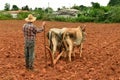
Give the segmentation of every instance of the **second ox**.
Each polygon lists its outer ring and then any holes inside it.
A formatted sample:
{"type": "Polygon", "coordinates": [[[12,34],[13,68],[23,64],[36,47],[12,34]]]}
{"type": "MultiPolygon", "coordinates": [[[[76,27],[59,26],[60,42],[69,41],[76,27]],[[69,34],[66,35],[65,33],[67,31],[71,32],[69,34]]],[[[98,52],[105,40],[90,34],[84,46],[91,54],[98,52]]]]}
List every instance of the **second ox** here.
{"type": "MultiPolygon", "coordinates": [[[[77,47],[79,48],[80,58],[82,56],[81,53],[82,55],[82,50],[83,42],[85,39],[86,34],[85,30],[85,26],[80,27],[79,25],[77,28],[66,28],[64,33],[63,34],[63,41],[66,49],[68,53],[69,60],[71,63],[71,55],[74,49],[74,47],[78,46],[77,47]]],[[[73,54],[74,56],[76,55],[74,54],[73,54]]]]}

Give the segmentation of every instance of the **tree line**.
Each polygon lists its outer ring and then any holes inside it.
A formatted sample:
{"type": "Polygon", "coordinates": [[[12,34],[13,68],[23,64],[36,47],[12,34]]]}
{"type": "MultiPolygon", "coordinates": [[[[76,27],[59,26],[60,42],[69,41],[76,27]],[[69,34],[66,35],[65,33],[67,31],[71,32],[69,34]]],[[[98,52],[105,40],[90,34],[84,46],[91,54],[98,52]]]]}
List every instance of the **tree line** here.
{"type": "MultiPolygon", "coordinates": [[[[45,9],[41,8],[37,8],[37,6],[35,9],[29,8],[29,6],[28,5],[24,6],[21,8],[17,7],[17,5],[12,5],[12,7],[10,10],[10,4],[6,3],[4,9],[5,11],[14,10],[25,10],[30,11],[25,13],[20,13],[18,14],[18,18],[16,19],[23,19],[30,13],[34,14],[37,18],[37,19],[42,20],[50,20],[54,21],[52,20],[59,21],[74,22],[103,22],[107,23],[116,22],[120,22],[120,0],[110,0],[107,6],[101,6],[99,3],[95,2],[91,2],[92,6],[90,7],[89,7],[82,5],[75,5],[71,7],[71,9],[75,9],[79,10],[79,12],[77,16],[78,17],[72,18],[74,17],[60,17],[53,15],[54,11],[53,9],[49,7],[45,9]]],[[[57,12],[58,11],[62,9],[66,9],[66,8],[64,5],[62,8],[58,8],[57,12]]]]}
{"type": "MultiPolygon", "coordinates": [[[[17,5],[12,5],[12,9],[10,9],[10,4],[8,3],[6,3],[4,7],[4,10],[7,11],[14,10],[15,11],[20,9],[17,5]]],[[[21,9],[22,10],[31,10],[31,7],[30,9],[28,5],[25,6],[24,5],[21,9]]]]}

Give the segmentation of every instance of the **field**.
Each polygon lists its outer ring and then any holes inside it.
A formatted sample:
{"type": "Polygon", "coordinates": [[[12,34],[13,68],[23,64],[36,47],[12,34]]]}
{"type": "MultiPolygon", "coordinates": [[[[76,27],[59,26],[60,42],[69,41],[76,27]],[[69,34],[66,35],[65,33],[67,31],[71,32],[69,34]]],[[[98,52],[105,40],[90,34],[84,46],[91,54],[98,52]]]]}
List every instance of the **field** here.
{"type": "MultiPolygon", "coordinates": [[[[1,21],[0,22],[0,80],[120,80],[120,24],[118,23],[111,24],[93,23],[78,23],[58,22],[51,22],[47,21],[46,23],[47,23],[45,32],[47,33],[50,28],[56,27],[60,28],[65,27],[76,27],[80,25],[87,25],[86,28],[86,34],[87,32],[86,40],[83,47],[84,47],[83,51],[82,58],[79,57],[78,51],[79,50],[75,49],[76,57],[72,58],[72,62],[68,62],[68,60],[63,58],[58,61],[54,68],[48,65],[46,69],[46,67],[44,47],[44,41],[47,43],[47,38],[44,40],[44,32],[37,34],[35,51],[36,53],[35,61],[34,63],[35,71],[29,71],[25,69],[24,52],[24,39],[22,29],[22,27],[25,22],[26,21],[18,20],[3,20],[1,21]]],[[[37,21],[33,24],[36,24],[36,26],[40,26],[42,22],[43,21],[37,21]]],[[[50,62],[49,57],[46,61],[50,62]]],[[[48,51],[46,51],[47,53],[48,55],[48,51]]]]}

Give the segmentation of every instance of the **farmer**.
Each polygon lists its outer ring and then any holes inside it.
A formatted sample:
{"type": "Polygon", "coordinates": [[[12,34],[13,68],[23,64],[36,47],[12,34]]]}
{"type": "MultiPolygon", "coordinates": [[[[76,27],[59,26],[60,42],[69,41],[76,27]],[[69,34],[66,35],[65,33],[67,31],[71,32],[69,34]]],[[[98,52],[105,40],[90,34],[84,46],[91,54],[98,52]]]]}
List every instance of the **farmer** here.
{"type": "Polygon", "coordinates": [[[33,70],[33,66],[35,54],[34,51],[35,43],[36,33],[39,33],[43,31],[44,30],[45,22],[43,22],[41,27],[37,28],[33,23],[35,20],[36,22],[36,17],[35,17],[31,14],[29,14],[27,18],[25,18],[26,23],[24,24],[23,29],[25,44],[24,51],[25,55],[26,69],[31,70],[33,70]]]}

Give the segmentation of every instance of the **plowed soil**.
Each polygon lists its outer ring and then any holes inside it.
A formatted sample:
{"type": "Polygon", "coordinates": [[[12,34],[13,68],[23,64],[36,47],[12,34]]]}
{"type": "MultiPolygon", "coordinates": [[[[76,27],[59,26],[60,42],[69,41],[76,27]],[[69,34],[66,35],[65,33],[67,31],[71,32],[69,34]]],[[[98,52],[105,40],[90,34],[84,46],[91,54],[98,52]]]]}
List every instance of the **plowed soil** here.
{"type": "MultiPolygon", "coordinates": [[[[25,22],[26,21],[18,20],[4,20],[0,21],[0,80],[120,80],[120,24],[118,23],[111,24],[95,23],[78,23],[58,22],[51,22],[47,21],[45,32],[46,33],[47,33],[49,29],[54,27],[58,28],[67,27],[76,27],[80,25],[86,25],[86,34],[87,32],[86,40],[84,43],[82,57],[81,59],[79,56],[77,47],[75,50],[76,55],[75,58],[72,58],[72,62],[68,62],[68,60],[64,58],[61,58],[57,63],[54,68],[49,65],[50,59],[48,54],[47,57],[48,55],[47,62],[47,69],[46,66],[46,62],[44,46],[44,41],[48,44],[47,39],[47,37],[45,41],[44,38],[44,32],[37,34],[36,38],[35,57],[34,66],[35,70],[34,71],[30,71],[26,70],[25,66],[24,55],[24,39],[22,29],[22,27],[25,22]]],[[[37,27],[41,25],[42,21],[37,21],[34,23],[37,27]]],[[[48,53],[47,49],[46,51],[47,55],[48,53]]]]}

